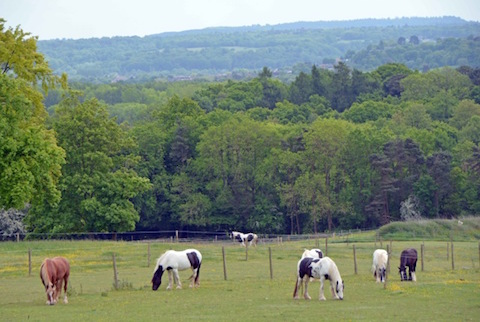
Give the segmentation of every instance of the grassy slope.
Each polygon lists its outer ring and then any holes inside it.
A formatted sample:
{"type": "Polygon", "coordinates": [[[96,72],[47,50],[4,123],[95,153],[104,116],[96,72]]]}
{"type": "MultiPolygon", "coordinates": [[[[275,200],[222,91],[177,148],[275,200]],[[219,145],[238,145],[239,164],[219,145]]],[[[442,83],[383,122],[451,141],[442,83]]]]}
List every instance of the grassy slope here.
{"type": "Polygon", "coordinates": [[[470,217],[461,219],[461,221],[457,220],[436,219],[432,220],[425,220],[405,222],[395,222],[381,227],[378,231],[378,235],[385,240],[419,240],[423,239],[430,240],[450,240],[459,241],[476,240],[480,239],[480,217],[470,217]]]}

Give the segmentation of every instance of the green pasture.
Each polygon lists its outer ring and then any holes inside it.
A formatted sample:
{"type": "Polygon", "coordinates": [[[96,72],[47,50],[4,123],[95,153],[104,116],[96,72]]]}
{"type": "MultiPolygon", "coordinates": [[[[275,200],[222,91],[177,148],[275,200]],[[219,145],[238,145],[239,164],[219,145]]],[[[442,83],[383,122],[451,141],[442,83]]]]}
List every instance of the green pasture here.
{"type": "Polygon", "coordinates": [[[248,248],[248,260],[246,250],[233,242],[187,243],[86,241],[29,241],[0,243],[0,321],[45,321],[49,320],[86,321],[316,321],[401,321],[461,321],[478,320],[480,313],[479,241],[454,242],[454,270],[451,259],[451,245],[446,242],[430,241],[392,241],[391,271],[386,287],[376,283],[371,273],[372,253],[377,248],[390,246],[390,242],[377,243],[352,236],[349,241],[344,238],[329,238],[328,243],[328,254],[336,263],[345,282],[344,301],[333,300],[327,287],[325,294],[328,301],[318,301],[319,282],[311,282],[309,290],[312,300],[293,300],[296,264],[304,248],[314,248],[318,242],[321,249],[325,251],[325,240],[285,241],[281,244],[260,242],[257,248],[248,248]],[[159,290],[153,293],[150,282],[156,259],[167,249],[183,249],[195,247],[204,255],[200,278],[200,287],[195,289],[188,288],[191,271],[180,272],[184,289],[166,291],[167,278],[166,274],[159,290]],[[44,258],[59,255],[68,258],[71,264],[69,304],[45,305],[46,298],[39,276],[39,266],[44,258]],[[424,243],[424,270],[419,259],[417,266],[417,283],[400,281],[397,268],[401,250],[408,247],[416,247],[419,253],[424,243]],[[115,253],[118,274],[119,290],[114,289],[112,253],[115,253]],[[227,280],[224,277],[222,246],[226,257],[227,280]],[[31,253],[32,270],[29,277],[29,249],[31,253]],[[356,275],[353,253],[354,244],[357,267],[356,275]],[[270,277],[270,253],[273,277],[270,277]],[[148,248],[152,257],[148,262],[148,248]]]}

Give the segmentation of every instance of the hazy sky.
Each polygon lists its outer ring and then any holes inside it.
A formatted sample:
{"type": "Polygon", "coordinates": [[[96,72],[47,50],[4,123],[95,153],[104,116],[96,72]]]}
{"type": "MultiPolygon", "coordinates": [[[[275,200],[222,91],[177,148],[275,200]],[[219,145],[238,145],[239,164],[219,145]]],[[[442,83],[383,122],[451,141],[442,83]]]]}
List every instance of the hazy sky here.
{"type": "Polygon", "coordinates": [[[455,16],[471,21],[480,21],[480,0],[474,0],[167,0],[4,0],[0,0],[0,17],[5,19],[7,27],[15,27],[19,25],[24,31],[36,36],[41,40],[60,38],[80,38],[126,36],[141,36],[170,31],[178,31],[223,26],[247,26],[257,24],[262,25],[301,21],[347,20],[369,18],[426,17],[455,16]]]}

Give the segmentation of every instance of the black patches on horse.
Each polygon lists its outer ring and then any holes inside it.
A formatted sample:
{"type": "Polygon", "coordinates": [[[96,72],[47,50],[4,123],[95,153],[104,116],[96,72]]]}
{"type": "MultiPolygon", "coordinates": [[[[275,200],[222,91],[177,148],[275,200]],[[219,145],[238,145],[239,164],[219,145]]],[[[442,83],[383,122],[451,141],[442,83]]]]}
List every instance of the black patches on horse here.
{"type": "Polygon", "coordinates": [[[247,241],[249,242],[253,240],[254,238],[253,234],[248,234],[247,237],[247,241]]]}
{"type": "Polygon", "coordinates": [[[329,276],[330,275],[326,274],[324,276],[326,280],[329,280],[329,276]]]}
{"type": "Polygon", "coordinates": [[[317,253],[319,258],[323,258],[323,254],[320,250],[316,250],[317,253]]]}
{"type": "Polygon", "coordinates": [[[310,266],[312,262],[314,262],[313,258],[305,257],[307,258],[302,259],[299,266],[299,277],[302,278],[306,275],[310,277],[312,276],[311,273],[311,268],[310,266]]]}
{"type": "Polygon", "coordinates": [[[198,257],[196,252],[189,252],[191,253],[187,253],[187,256],[191,265],[191,266],[193,269],[197,269],[200,265],[200,261],[198,257]]]}

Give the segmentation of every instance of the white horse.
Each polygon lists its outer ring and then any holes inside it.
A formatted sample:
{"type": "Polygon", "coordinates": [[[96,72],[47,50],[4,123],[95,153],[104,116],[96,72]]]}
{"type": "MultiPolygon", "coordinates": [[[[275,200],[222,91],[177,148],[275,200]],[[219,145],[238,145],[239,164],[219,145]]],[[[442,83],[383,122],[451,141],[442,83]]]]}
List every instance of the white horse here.
{"type": "Polygon", "coordinates": [[[248,246],[252,246],[252,243],[256,248],[257,240],[258,242],[258,237],[257,235],[253,233],[249,233],[245,234],[237,231],[232,231],[232,233],[231,237],[235,240],[239,242],[240,242],[243,247],[246,247],[246,243],[248,242],[248,246]]]}
{"type": "Polygon", "coordinates": [[[311,250],[305,249],[303,254],[302,255],[302,259],[306,257],[317,258],[321,258],[323,257],[323,253],[320,249],[316,248],[312,249],[309,249],[311,250]]]}
{"type": "Polygon", "coordinates": [[[386,272],[388,259],[388,254],[386,250],[382,249],[376,249],[373,254],[373,259],[372,270],[377,283],[381,282],[384,283],[385,281],[386,272]]]}
{"type": "Polygon", "coordinates": [[[168,250],[158,258],[154,273],[152,280],[152,288],[155,292],[161,284],[161,279],[164,272],[166,269],[168,271],[169,283],[166,290],[172,289],[172,271],[175,284],[177,285],[177,289],[181,289],[182,287],[178,271],[184,270],[191,268],[193,272],[191,279],[190,287],[194,287],[199,285],[199,276],[202,259],[201,253],[195,249],[185,249],[187,250],[180,251],[168,250]]]}
{"type": "Polygon", "coordinates": [[[319,300],[326,300],[324,293],[324,283],[327,278],[330,282],[330,285],[332,296],[337,299],[343,300],[344,283],[336,265],[329,257],[324,257],[320,259],[317,258],[305,257],[298,262],[297,269],[297,279],[293,295],[294,299],[299,299],[298,291],[304,282],[305,283],[304,294],[304,299],[311,299],[308,293],[308,285],[310,278],[320,279],[320,287],[319,300]]]}

